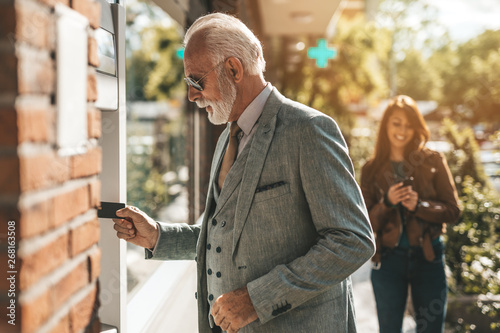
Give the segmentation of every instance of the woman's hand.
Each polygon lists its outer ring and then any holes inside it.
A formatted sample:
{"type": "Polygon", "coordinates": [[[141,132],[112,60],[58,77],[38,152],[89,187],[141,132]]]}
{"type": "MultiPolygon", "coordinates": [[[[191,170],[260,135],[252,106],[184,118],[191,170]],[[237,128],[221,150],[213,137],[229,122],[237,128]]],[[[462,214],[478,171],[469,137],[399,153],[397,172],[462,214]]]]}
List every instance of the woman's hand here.
{"type": "Polygon", "coordinates": [[[418,201],[418,193],[412,190],[412,186],[403,186],[403,181],[395,184],[390,187],[387,193],[387,199],[391,205],[396,205],[400,203],[406,208],[410,211],[415,211],[418,201]]]}

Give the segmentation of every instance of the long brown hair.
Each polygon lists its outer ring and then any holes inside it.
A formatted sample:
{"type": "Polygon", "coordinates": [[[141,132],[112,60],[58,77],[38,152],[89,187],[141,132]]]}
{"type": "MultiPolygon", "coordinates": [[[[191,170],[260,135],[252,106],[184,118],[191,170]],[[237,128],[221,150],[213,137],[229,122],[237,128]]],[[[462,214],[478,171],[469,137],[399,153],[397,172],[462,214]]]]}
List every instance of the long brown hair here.
{"type": "Polygon", "coordinates": [[[390,151],[391,147],[387,133],[387,127],[389,118],[395,111],[400,110],[404,112],[414,131],[414,135],[412,139],[405,148],[405,160],[407,160],[411,153],[422,150],[425,144],[430,139],[430,133],[423,117],[419,111],[416,103],[411,97],[404,95],[398,95],[391,100],[385,110],[381,121],[374,153],[372,161],[374,165],[373,170],[378,170],[382,165],[382,164],[390,160],[390,151]]]}

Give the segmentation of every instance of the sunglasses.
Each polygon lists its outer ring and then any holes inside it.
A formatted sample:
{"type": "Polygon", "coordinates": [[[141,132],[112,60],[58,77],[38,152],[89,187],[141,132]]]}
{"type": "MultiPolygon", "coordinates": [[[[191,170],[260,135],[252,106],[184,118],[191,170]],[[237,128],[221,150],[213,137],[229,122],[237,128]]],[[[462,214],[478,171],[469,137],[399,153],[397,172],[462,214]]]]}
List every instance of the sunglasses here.
{"type": "Polygon", "coordinates": [[[225,60],[216,65],[205,74],[199,79],[195,81],[193,78],[189,77],[185,77],[184,79],[187,84],[195,89],[199,91],[203,91],[204,89],[201,83],[200,82],[206,77],[214,70],[219,66],[225,62],[225,60]]]}

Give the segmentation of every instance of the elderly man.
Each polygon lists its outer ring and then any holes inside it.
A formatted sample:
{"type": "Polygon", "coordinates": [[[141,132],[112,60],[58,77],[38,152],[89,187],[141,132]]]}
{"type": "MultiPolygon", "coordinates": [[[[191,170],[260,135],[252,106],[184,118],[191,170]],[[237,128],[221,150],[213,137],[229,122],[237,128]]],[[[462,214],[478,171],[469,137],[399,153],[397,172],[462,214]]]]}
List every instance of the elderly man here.
{"type": "Polygon", "coordinates": [[[263,78],[265,63],[260,42],[241,21],[228,15],[217,13],[199,18],[186,33],[184,61],[189,100],[206,109],[210,121],[215,124],[230,123],[219,139],[213,158],[210,181],[202,225],[173,224],[156,222],[135,207],[126,207],[116,213],[122,218],[114,221],[118,237],[146,248],[146,257],[153,259],[196,259],[198,269],[198,284],[197,289],[199,332],[208,332],[356,332],[350,275],[374,254],[374,241],[365,205],[353,175],[353,169],[345,142],[334,120],[315,110],[285,98],[263,78]]]}

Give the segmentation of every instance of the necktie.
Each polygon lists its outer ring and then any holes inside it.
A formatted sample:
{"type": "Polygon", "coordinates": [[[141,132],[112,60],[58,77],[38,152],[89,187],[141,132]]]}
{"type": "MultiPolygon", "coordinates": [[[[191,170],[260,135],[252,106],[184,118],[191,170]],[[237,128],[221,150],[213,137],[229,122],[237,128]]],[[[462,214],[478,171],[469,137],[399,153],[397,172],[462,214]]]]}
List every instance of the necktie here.
{"type": "Polygon", "coordinates": [[[241,130],[235,121],[231,123],[230,132],[229,142],[225,153],[219,173],[219,177],[218,181],[219,187],[221,190],[224,183],[224,181],[236,158],[238,147],[238,135],[241,130]]]}

